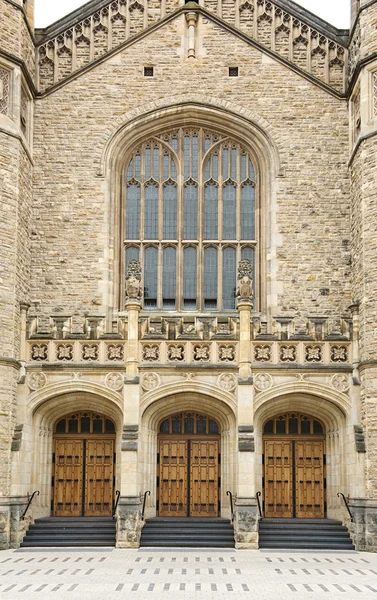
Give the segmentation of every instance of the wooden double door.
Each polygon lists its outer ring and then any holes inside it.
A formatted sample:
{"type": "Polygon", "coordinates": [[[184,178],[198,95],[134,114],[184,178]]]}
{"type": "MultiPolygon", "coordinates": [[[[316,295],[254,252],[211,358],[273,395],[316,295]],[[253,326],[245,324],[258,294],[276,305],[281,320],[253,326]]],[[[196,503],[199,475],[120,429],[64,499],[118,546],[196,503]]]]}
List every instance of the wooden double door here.
{"type": "Polygon", "coordinates": [[[53,490],[53,516],[111,516],[112,512],[114,477],[114,439],[82,438],[73,437],[55,439],[53,490]]]}
{"type": "Polygon", "coordinates": [[[158,478],[158,516],[179,517],[217,517],[219,513],[219,440],[199,439],[176,439],[159,439],[158,478]]]}
{"type": "Polygon", "coordinates": [[[320,439],[280,439],[276,438],[264,439],[264,511],[265,517],[304,518],[325,518],[325,455],[324,440],[320,439]]]}

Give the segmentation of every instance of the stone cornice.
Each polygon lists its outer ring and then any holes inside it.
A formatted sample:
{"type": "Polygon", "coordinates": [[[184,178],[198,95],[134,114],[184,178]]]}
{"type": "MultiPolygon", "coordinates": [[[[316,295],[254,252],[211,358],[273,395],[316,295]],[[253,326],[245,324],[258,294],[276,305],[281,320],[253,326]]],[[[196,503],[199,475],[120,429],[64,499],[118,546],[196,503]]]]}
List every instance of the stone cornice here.
{"type": "Polygon", "coordinates": [[[198,5],[193,8],[191,4],[189,8],[184,6],[155,23],[98,58],[89,64],[74,72],[63,80],[56,83],[43,93],[37,92],[36,97],[43,98],[53,93],[67,84],[81,76],[120,52],[148,36],[179,16],[189,11],[195,12],[212,21],[225,30],[242,40],[250,46],[271,57],[277,62],[282,64],[298,75],[304,78],[331,95],[339,99],[347,99],[347,95],[336,90],[307,72],[303,70],[277,53],[254,40],[244,33],[198,5]]]}
{"type": "Polygon", "coordinates": [[[12,367],[18,370],[21,366],[21,363],[17,360],[12,358],[6,357],[0,355],[0,364],[1,366],[12,367]]]}
{"type": "Polygon", "coordinates": [[[362,370],[370,368],[377,368],[377,359],[373,359],[369,360],[361,361],[359,364],[359,370],[362,370]]]}

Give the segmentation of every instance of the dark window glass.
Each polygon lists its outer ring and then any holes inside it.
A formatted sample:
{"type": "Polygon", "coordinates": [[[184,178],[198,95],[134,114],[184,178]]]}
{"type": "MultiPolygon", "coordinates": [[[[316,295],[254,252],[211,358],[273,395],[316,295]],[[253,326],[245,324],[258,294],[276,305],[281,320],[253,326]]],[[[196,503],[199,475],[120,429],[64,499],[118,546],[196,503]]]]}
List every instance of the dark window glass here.
{"type": "Polygon", "coordinates": [[[158,238],[158,189],[157,185],[151,183],[146,186],[144,191],[145,195],[144,203],[145,207],[144,222],[144,236],[146,240],[154,240],[158,238]]]}
{"type": "Polygon", "coordinates": [[[217,434],[218,432],[218,426],[216,422],[214,420],[210,419],[209,424],[209,433],[212,434],[217,434]]]}
{"type": "Polygon", "coordinates": [[[68,433],[78,433],[78,419],[74,416],[70,418],[68,422],[68,433]]]}
{"type": "Polygon", "coordinates": [[[204,191],[204,239],[209,240],[218,240],[218,185],[211,183],[205,186],[204,191]]]}
{"type": "Polygon", "coordinates": [[[172,421],[172,433],[182,433],[182,417],[180,416],[176,418],[173,418],[172,421]]]}
{"type": "Polygon", "coordinates": [[[306,418],[305,418],[301,420],[301,434],[308,435],[310,434],[310,420],[306,418]]]}
{"type": "Polygon", "coordinates": [[[168,247],[163,250],[163,280],[162,284],[163,290],[163,308],[167,310],[174,310],[176,305],[176,248],[168,247]]]}
{"type": "Polygon", "coordinates": [[[204,308],[207,310],[217,310],[218,283],[218,255],[217,248],[213,247],[205,249],[204,256],[204,308]]]}
{"type": "Polygon", "coordinates": [[[223,250],[223,310],[233,310],[235,307],[236,273],[236,250],[230,247],[223,250]]]}
{"type": "Polygon", "coordinates": [[[194,433],[194,418],[192,417],[185,417],[185,433],[194,433]]]}
{"type": "Polygon", "coordinates": [[[163,208],[164,206],[163,215],[163,239],[177,239],[177,187],[172,184],[166,184],[163,189],[163,208]]]}
{"type": "Polygon", "coordinates": [[[169,419],[167,419],[161,423],[160,428],[160,432],[166,434],[170,433],[169,432],[169,419]]]}
{"type": "Polygon", "coordinates": [[[295,416],[291,416],[289,419],[289,434],[297,434],[298,432],[298,420],[295,416]]]}
{"type": "Polygon", "coordinates": [[[184,188],[184,239],[188,240],[192,240],[197,239],[197,230],[198,208],[198,189],[195,184],[189,183],[184,188]]]}
{"type": "Polygon", "coordinates": [[[276,434],[285,434],[286,432],[286,422],[284,418],[278,418],[276,422],[276,434]]]}
{"type": "Polygon", "coordinates": [[[102,433],[103,429],[103,422],[101,417],[97,416],[93,418],[93,433],[102,433]]]}
{"type": "Polygon", "coordinates": [[[229,183],[224,186],[223,191],[223,239],[228,240],[235,240],[236,238],[236,186],[231,183],[229,183]]]}
{"type": "Polygon", "coordinates": [[[90,417],[89,415],[85,415],[81,417],[81,433],[89,433],[90,431],[90,417]]]}
{"type": "Polygon", "coordinates": [[[273,434],[273,429],[274,421],[272,420],[270,420],[265,424],[264,429],[264,433],[267,434],[273,434]]]}
{"type": "Polygon", "coordinates": [[[107,419],[106,418],[105,427],[105,433],[115,433],[115,429],[114,424],[111,420],[107,419]]]}
{"type": "Polygon", "coordinates": [[[157,287],[158,273],[157,269],[158,261],[158,252],[156,248],[152,247],[145,248],[144,259],[144,305],[146,309],[155,309],[157,306],[157,287]]]}
{"type": "Polygon", "coordinates": [[[184,249],[184,267],[183,271],[184,275],[183,282],[183,306],[184,310],[196,310],[197,282],[197,253],[196,248],[189,247],[184,249]]]}
{"type": "Polygon", "coordinates": [[[313,427],[313,432],[314,434],[319,435],[323,434],[323,428],[320,422],[314,420],[313,427]]]}
{"type": "Polygon", "coordinates": [[[66,421],[67,420],[63,419],[59,421],[56,426],[56,433],[66,433],[66,429],[65,431],[66,425],[66,421]]]}
{"type": "Polygon", "coordinates": [[[206,434],[207,432],[207,422],[205,418],[203,418],[199,417],[197,420],[197,433],[200,434],[206,434]]]}
{"type": "Polygon", "coordinates": [[[126,210],[126,238],[129,240],[136,240],[140,238],[140,186],[137,184],[130,184],[127,186],[126,197],[127,195],[126,210]]]}
{"type": "Polygon", "coordinates": [[[241,238],[244,240],[255,240],[255,190],[254,186],[249,183],[245,183],[241,189],[241,238]]]}

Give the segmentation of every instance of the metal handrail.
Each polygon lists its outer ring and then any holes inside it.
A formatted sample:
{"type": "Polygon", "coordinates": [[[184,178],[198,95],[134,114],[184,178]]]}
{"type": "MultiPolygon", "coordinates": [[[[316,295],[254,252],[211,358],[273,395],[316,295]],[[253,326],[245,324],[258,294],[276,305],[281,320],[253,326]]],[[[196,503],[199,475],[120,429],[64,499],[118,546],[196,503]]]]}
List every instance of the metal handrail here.
{"type": "Polygon", "coordinates": [[[28,503],[24,512],[22,515],[21,519],[24,520],[25,518],[25,516],[33,500],[35,495],[40,495],[40,493],[37,489],[36,491],[34,491],[29,499],[28,503]]]}
{"type": "Polygon", "coordinates": [[[145,507],[146,503],[146,499],[147,495],[150,495],[151,493],[148,489],[144,494],[143,505],[142,509],[142,513],[141,520],[144,521],[145,507]]]}
{"type": "Polygon", "coordinates": [[[116,490],[115,494],[117,498],[114,504],[113,510],[112,517],[115,518],[116,512],[120,497],[121,492],[118,490],[116,490]]]}
{"type": "Polygon", "coordinates": [[[342,492],[338,492],[337,494],[338,498],[340,496],[342,497],[348,512],[350,517],[351,522],[353,523],[354,521],[353,515],[349,507],[348,501],[347,500],[345,496],[342,492]]]}
{"type": "Polygon", "coordinates": [[[231,492],[231,491],[228,490],[226,493],[226,495],[229,495],[230,499],[231,517],[231,523],[233,523],[234,519],[234,513],[233,500],[233,496],[231,492]]]}
{"type": "Polygon", "coordinates": [[[262,510],[260,502],[261,493],[259,490],[256,494],[256,496],[258,507],[259,515],[261,521],[263,517],[262,513],[262,510]]]}

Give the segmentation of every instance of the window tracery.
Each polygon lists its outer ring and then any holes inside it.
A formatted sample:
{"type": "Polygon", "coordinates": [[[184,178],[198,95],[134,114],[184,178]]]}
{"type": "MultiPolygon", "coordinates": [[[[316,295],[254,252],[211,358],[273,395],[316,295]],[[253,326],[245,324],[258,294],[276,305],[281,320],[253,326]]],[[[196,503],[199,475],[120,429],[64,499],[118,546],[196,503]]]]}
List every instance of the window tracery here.
{"type": "Polygon", "coordinates": [[[125,218],[123,238],[126,266],[130,260],[139,260],[143,266],[144,306],[145,310],[235,310],[236,263],[243,258],[249,258],[255,267],[255,253],[257,249],[256,211],[256,179],[254,167],[247,150],[236,140],[199,127],[186,129],[178,128],[152,138],[138,145],[129,157],[125,173],[125,218]]]}

